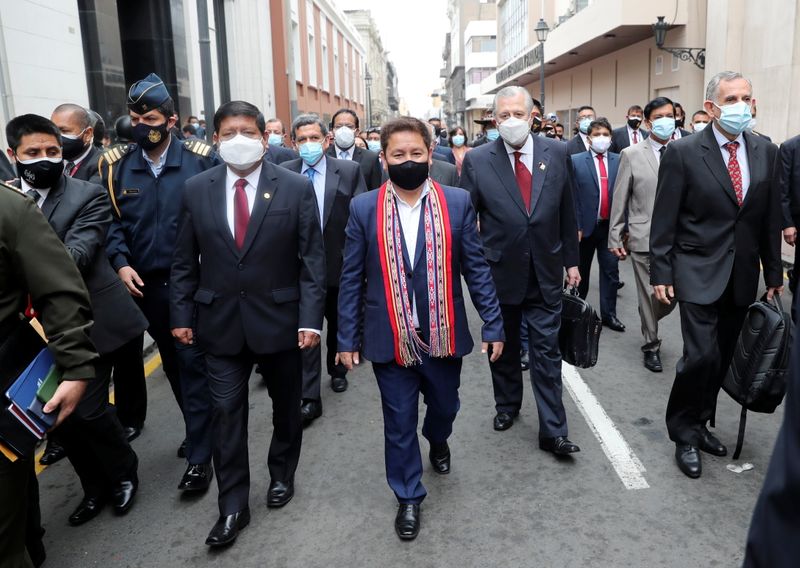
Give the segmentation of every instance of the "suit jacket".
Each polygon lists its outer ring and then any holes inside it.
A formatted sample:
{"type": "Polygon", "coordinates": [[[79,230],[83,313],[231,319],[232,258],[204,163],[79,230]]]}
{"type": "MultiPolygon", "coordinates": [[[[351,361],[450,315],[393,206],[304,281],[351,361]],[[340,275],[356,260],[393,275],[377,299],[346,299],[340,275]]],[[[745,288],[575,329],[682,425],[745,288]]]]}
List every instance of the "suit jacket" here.
{"type": "MultiPolygon", "coordinates": [[[[440,159],[433,158],[431,162],[429,173],[430,178],[441,184],[454,187],[458,186],[459,178],[456,166],[440,159]]],[[[388,172],[384,169],[382,172],[381,185],[389,179],[388,172]]]]}
{"type": "Polygon", "coordinates": [[[629,237],[628,244],[629,249],[635,252],[648,252],[650,248],[650,232],[651,220],[653,216],[659,165],[651,145],[651,139],[648,138],[623,150],[620,156],[620,162],[613,191],[614,195],[609,224],[609,248],[623,248],[623,234],[628,233],[629,237]]]}
{"type": "Polygon", "coordinates": [[[105,250],[106,235],[112,220],[110,198],[101,186],[66,176],[61,176],[57,185],[51,189],[41,207],[42,212],[73,258],[83,278],[89,293],[94,319],[90,337],[101,355],[115,350],[144,332],[148,326],[148,322],[111,266],[105,250]]]}
{"type": "Polygon", "coordinates": [[[567,152],[570,155],[586,152],[587,151],[587,147],[582,138],[577,132],[566,144],[567,152]]]}
{"type": "MultiPolygon", "coordinates": [[[[623,149],[632,146],[633,142],[631,139],[626,125],[622,127],[614,129],[612,132],[612,142],[609,151],[619,154],[623,149]]],[[[638,133],[638,141],[648,137],[650,133],[642,128],[639,128],[638,133]]]]}
{"type": "Polygon", "coordinates": [[[677,300],[706,305],[719,300],[732,278],[734,300],[738,306],[748,306],[755,300],[759,283],[760,261],[764,269],[764,279],[768,287],[779,287],[784,282],[780,251],[781,224],[778,147],[750,134],[744,134],[750,173],[750,185],[743,204],[740,208],[726,167],[711,126],[695,135],[669,143],[660,165],[655,209],[658,213],[652,220],[650,240],[650,272],[652,285],[674,285],[677,300]]]}
{"type": "MultiPolygon", "coordinates": [[[[367,190],[371,190],[380,187],[382,183],[381,166],[378,153],[356,147],[355,146],[353,154],[353,161],[358,162],[361,168],[362,174],[364,178],[367,190]]],[[[335,144],[330,144],[326,153],[333,158],[338,158],[335,144]]]]}
{"type": "Polygon", "coordinates": [[[281,164],[284,162],[296,159],[300,156],[293,150],[280,145],[274,145],[270,144],[267,151],[264,156],[266,160],[274,164],[281,164]]]}
{"type": "MultiPolygon", "coordinates": [[[[578,229],[583,232],[584,237],[590,236],[597,224],[600,200],[600,188],[596,168],[596,160],[594,152],[588,151],[583,153],[570,156],[573,170],[575,186],[575,194],[578,229]]],[[[609,210],[613,203],[613,191],[619,165],[619,155],[611,152],[606,152],[606,163],[608,179],[608,188],[609,210]]]]}
{"type": "Polygon", "coordinates": [[[455,157],[453,153],[451,148],[438,144],[434,150],[434,154],[441,157],[445,161],[451,164],[455,165],[455,157]]]}
{"type": "Polygon", "coordinates": [[[102,151],[93,145],[87,155],[80,163],[75,173],[72,177],[79,180],[90,181],[93,183],[101,183],[100,180],[98,164],[102,151]]]}
{"type": "Polygon", "coordinates": [[[783,228],[794,227],[800,227],[800,134],[784,142],[780,147],[781,171],[780,179],[782,200],[783,228]]]}
{"type": "MultiPolygon", "coordinates": [[[[345,243],[345,228],[349,218],[350,202],[353,197],[367,191],[358,164],[348,160],[337,159],[326,156],[325,194],[323,208],[323,240],[326,256],[327,287],[332,288],[338,287],[342,268],[342,262],[345,243]]],[[[281,166],[297,173],[301,173],[303,163],[302,159],[283,162],[281,166]]]]}
{"type": "Polygon", "coordinates": [[[237,249],[226,215],[226,165],[217,166],[187,180],[183,192],[183,203],[171,273],[170,301],[172,327],[194,327],[198,343],[211,354],[222,356],[239,355],[246,347],[257,355],[296,349],[298,328],[322,329],[325,295],[325,258],[313,187],[307,178],[263,160],[255,200],[242,250],[237,249]]]}
{"type": "Polygon", "coordinates": [[[15,167],[8,159],[4,152],[0,158],[0,181],[8,182],[14,180],[17,176],[15,167]]]}
{"type": "MultiPolygon", "coordinates": [[[[338,347],[340,351],[362,351],[365,358],[378,364],[395,360],[394,341],[387,308],[386,297],[377,237],[377,201],[380,191],[371,191],[357,197],[351,203],[351,212],[346,231],[345,255],[339,294],[338,347]]],[[[474,304],[484,322],[482,329],[482,341],[504,341],[503,325],[500,309],[489,269],[482,254],[475,213],[467,193],[457,188],[443,186],[452,233],[452,279],[454,301],[455,357],[463,357],[473,349],[459,275],[463,275],[474,304]]],[[[420,228],[413,267],[403,242],[403,252],[408,286],[417,299],[418,315],[423,337],[427,343],[430,337],[427,286],[427,269],[424,260],[424,216],[420,214],[420,228]]]]}
{"type": "Polygon", "coordinates": [[[566,145],[545,137],[533,136],[532,213],[528,215],[521,196],[503,139],[482,145],[466,154],[462,167],[461,186],[469,191],[478,214],[485,255],[491,267],[501,304],[520,304],[525,297],[533,268],[545,302],[552,305],[560,301],[563,285],[564,267],[577,267],[579,261],[576,217],[573,199],[572,171],[566,145]]]}

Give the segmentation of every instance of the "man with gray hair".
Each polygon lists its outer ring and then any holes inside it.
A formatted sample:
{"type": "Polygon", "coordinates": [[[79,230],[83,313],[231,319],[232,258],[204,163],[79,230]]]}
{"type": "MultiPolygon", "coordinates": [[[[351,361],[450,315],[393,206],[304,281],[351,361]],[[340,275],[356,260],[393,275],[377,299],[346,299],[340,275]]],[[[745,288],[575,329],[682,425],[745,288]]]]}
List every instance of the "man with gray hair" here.
{"type": "Polygon", "coordinates": [[[64,103],[55,108],[51,116],[51,120],[60,129],[63,145],[62,154],[65,166],[65,174],[70,177],[96,183],[100,183],[98,171],[98,163],[101,151],[93,145],[94,133],[93,120],[88,110],[79,105],[70,103],[64,103]]]}
{"type": "Polygon", "coordinates": [[[695,135],[678,139],[668,145],[660,164],[654,211],[660,212],[652,220],[650,238],[650,279],[657,299],[664,304],[679,302],[684,347],[667,407],[666,422],[670,438],[676,445],[676,464],[685,475],[695,479],[702,474],[700,451],[724,457],[728,450],[706,427],[713,419],[718,395],[749,305],[757,298],[761,265],[769,299],[783,291],[783,275],[780,250],[781,222],[779,176],[776,146],[746,131],[751,119],[752,84],[738,73],[727,71],[714,75],[707,87],[704,107],[714,124],[695,135]]]}
{"type": "MultiPolygon", "coordinates": [[[[350,160],[341,160],[325,154],[329,144],[327,127],[317,114],[305,114],[297,117],[291,127],[290,137],[295,148],[299,153],[300,158],[279,164],[292,171],[306,175],[313,184],[326,254],[327,291],[325,305],[325,317],[328,323],[326,345],[326,368],[333,392],[344,392],[348,385],[344,365],[336,364],[338,321],[337,314],[340,276],[342,267],[346,225],[348,221],[350,200],[357,195],[368,191],[358,163],[350,160]]],[[[309,425],[322,414],[321,391],[321,345],[303,351],[303,379],[301,413],[304,428],[309,425]]]]}

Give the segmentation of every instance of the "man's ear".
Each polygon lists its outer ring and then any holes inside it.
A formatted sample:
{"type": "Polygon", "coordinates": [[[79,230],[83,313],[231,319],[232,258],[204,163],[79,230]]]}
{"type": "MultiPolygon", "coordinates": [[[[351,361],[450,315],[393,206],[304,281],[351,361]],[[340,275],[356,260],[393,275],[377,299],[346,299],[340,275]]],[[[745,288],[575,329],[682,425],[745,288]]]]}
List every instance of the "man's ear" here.
{"type": "Polygon", "coordinates": [[[12,166],[15,164],[15,157],[14,150],[10,148],[7,148],[6,152],[10,162],[11,162],[12,166]]]}

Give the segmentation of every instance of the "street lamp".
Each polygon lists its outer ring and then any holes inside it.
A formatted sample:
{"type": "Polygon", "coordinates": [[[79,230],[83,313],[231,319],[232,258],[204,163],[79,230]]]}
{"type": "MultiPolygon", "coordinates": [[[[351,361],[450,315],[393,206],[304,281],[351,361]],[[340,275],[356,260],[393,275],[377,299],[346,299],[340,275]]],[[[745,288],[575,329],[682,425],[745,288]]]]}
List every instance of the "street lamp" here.
{"type": "Polygon", "coordinates": [[[545,79],[545,69],[544,44],[550,30],[543,18],[540,18],[535,28],[536,37],[539,42],[540,68],[540,102],[542,106],[542,112],[544,111],[545,91],[545,87],[544,83],[545,79]]]}
{"type": "Polygon", "coordinates": [[[366,68],[364,78],[366,87],[367,101],[367,110],[366,114],[367,120],[367,128],[371,127],[372,123],[372,111],[371,94],[372,76],[366,68]]]}
{"type": "Polygon", "coordinates": [[[657,48],[670,53],[678,57],[683,61],[690,61],[701,69],[705,69],[705,48],[678,48],[662,47],[666,39],[666,34],[670,26],[665,20],[665,16],[659,16],[656,23],[652,25],[657,48]]]}

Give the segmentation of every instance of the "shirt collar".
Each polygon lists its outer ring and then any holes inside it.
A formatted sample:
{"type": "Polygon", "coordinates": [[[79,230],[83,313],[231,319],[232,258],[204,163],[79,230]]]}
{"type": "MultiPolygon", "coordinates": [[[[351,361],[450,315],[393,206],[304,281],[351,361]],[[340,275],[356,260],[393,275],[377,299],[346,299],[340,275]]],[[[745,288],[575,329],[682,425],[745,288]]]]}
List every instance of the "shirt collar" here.
{"type": "Polygon", "coordinates": [[[398,197],[393,185],[392,186],[392,190],[395,196],[397,204],[400,206],[404,206],[408,208],[413,209],[417,207],[421,204],[423,198],[426,197],[429,192],[429,184],[427,180],[424,183],[423,188],[418,200],[413,206],[408,204],[403,200],[398,197]]]}
{"type": "MultiPolygon", "coordinates": [[[[722,147],[727,144],[731,141],[721,133],[714,122],[711,127],[718,145],[718,146],[722,147]]],[[[745,147],[745,141],[742,133],[733,141],[739,143],[739,148],[745,147]]]]}
{"type": "Polygon", "coordinates": [[[26,195],[32,189],[38,192],[43,201],[47,197],[51,189],[51,188],[42,189],[34,188],[25,181],[24,179],[20,178],[21,186],[21,192],[26,195]]]}
{"type": "Polygon", "coordinates": [[[302,163],[301,173],[305,174],[306,170],[313,169],[317,173],[324,173],[326,166],[326,159],[324,153],[323,153],[322,157],[317,163],[310,167],[304,160],[302,163]]]}
{"type": "Polygon", "coordinates": [[[665,147],[669,141],[668,142],[663,144],[657,141],[656,141],[652,136],[647,138],[651,147],[657,151],[658,150],[662,147],[665,147]]]}
{"type": "MultiPolygon", "coordinates": [[[[241,176],[234,172],[230,167],[226,167],[227,174],[226,175],[226,186],[228,190],[233,191],[235,188],[235,183],[241,176]]],[[[257,169],[252,172],[243,178],[248,182],[248,184],[254,188],[257,188],[262,167],[261,162],[257,169]]]]}
{"type": "Polygon", "coordinates": [[[607,153],[600,154],[590,147],[590,151],[594,159],[599,155],[604,157],[604,158],[608,157],[606,155],[607,153]]]}
{"type": "Polygon", "coordinates": [[[168,143],[163,153],[160,155],[157,163],[150,159],[150,158],[143,148],[142,151],[142,155],[147,163],[147,164],[160,170],[164,166],[166,159],[167,154],[171,145],[168,143]]]}
{"type": "Polygon", "coordinates": [[[508,154],[514,154],[515,152],[519,152],[522,154],[533,154],[533,140],[531,135],[529,134],[525,142],[522,147],[518,149],[511,146],[506,142],[502,141],[505,147],[508,154]]]}
{"type": "MultiPolygon", "coordinates": [[[[81,156],[76,159],[72,161],[73,165],[73,167],[78,165],[84,161],[91,151],[93,147],[90,143],[88,148],[81,156]]],[[[68,160],[64,160],[65,164],[66,164],[70,161],[68,160]]]]}

